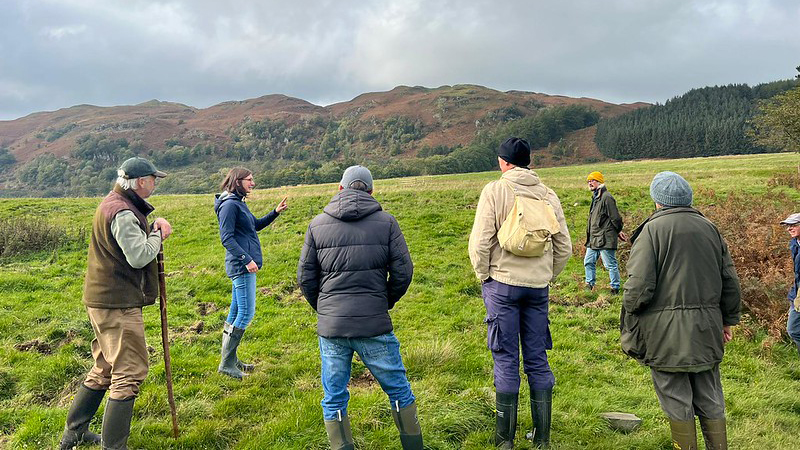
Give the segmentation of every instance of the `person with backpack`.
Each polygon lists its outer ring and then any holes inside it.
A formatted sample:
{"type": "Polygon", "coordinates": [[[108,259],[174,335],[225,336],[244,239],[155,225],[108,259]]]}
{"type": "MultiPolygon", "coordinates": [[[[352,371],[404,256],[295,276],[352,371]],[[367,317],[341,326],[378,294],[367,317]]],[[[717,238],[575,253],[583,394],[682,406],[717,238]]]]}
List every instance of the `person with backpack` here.
{"type": "Polygon", "coordinates": [[[246,198],[255,188],[253,173],[245,168],[233,168],[227,174],[221,185],[222,193],[216,195],[214,210],[217,215],[221,242],[226,251],[225,262],[226,275],[232,280],[232,299],[229,314],[223,325],[223,332],[221,350],[221,359],[218,369],[219,373],[241,380],[246,374],[254,369],[253,364],[245,363],[238,359],[237,350],[245,330],[254,317],[256,296],[256,273],[261,269],[263,262],[261,246],[257,233],[275,220],[279,214],[288,208],[285,196],[273,210],[263,217],[258,218],[253,215],[245,202],[246,198]]]}
{"type": "Polygon", "coordinates": [[[725,404],[720,375],[720,364],[723,358],[725,344],[732,339],[732,326],[740,323],[741,291],[737,274],[728,248],[717,227],[692,206],[693,192],[687,181],[677,173],[666,171],[657,174],[650,184],[650,195],[657,209],[631,236],[631,251],[627,264],[628,279],[625,283],[621,316],[621,345],[624,352],[649,368],[656,393],[662,409],[669,419],[673,448],[686,450],[697,449],[695,415],[699,418],[707,449],[727,450],[725,404]]]}
{"type": "Polygon", "coordinates": [[[348,390],[353,356],[356,352],[389,398],[392,414],[404,450],[423,450],[423,441],[415,400],[400,353],[400,344],[396,336],[389,312],[405,294],[411,283],[413,272],[413,263],[403,234],[396,219],[384,210],[373,196],[373,178],[368,168],[358,165],[348,167],[344,172],[337,192],[321,213],[312,219],[307,230],[297,269],[297,280],[303,295],[317,314],[317,330],[321,361],[321,378],[324,395],[321,403],[326,431],[332,450],[352,450],[354,446],[347,409],[350,395],[348,390]]]}
{"type": "Polygon", "coordinates": [[[530,146],[525,140],[511,137],[498,148],[498,162],[502,175],[500,180],[488,183],[481,192],[469,241],[469,255],[474,270],[482,285],[482,295],[486,309],[487,341],[494,360],[494,384],[496,391],[496,417],[495,446],[512,449],[515,435],[520,382],[519,369],[519,350],[521,341],[524,371],[528,378],[535,444],[543,449],[549,447],[552,397],[555,378],[547,360],[546,350],[553,348],[548,317],[549,285],[564,268],[572,252],[572,244],[560,201],[554,191],[543,184],[536,173],[528,168],[530,161],[530,146]]]}
{"type": "Polygon", "coordinates": [[[617,208],[615,199],[607,189],[605,183],[603,174],[597,170],[587,176],[588,187],[592,193],[592,197],[587,228],[585,245],[586,251],[584,261],[586,290],[593,290],[596,280],[596,265],[598,257],[602,258],[603,263],[609,273],[611,294],[616,296],[620,291],[620,273],[615,253],[618,246],[618,240],[626,241],[627,237],[623,231],[623,220],[617,208]]]}

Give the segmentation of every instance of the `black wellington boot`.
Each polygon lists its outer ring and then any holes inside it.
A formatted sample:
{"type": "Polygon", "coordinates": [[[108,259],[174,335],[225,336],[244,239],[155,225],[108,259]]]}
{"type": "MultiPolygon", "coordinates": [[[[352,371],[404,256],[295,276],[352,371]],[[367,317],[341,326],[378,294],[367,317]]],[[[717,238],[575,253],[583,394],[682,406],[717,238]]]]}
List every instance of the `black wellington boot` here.
{"type": "Polygon", "coordinates": [[[103,450],[127,450],[127,441],[129,436],[135,398],[131,398],[124,400],[116,400],[110,398],[107,402],[103,419],[102,430],[102,441],[101,445],[103,450]]]}
{"type": "Polygon", "coordinates": [[[354,442],[352,437],[349,418],[348,418],[347,414],[340,414],[339,418],[331,420],[324,420],[326,431],[329,441],[332,450],[354,450],[354,442]]]}
{"type": "Polygon", "coordinates": [[[60,443],[60,450],[65,450],[72,449],[81,443],[86,443],[95,444],[100,443],[100,436],[87,430],[90,422],[97,410],[106,392],[105,390],[95,390],[81,384],[77,391],[67,416],[65,428],[60,443]]]}
{"type": "Polygon", "coordinates": [[[711,419],[700,417],[700,423],[702,432],[706,445],[706,450],[727,450],[726,419],[711,419]]]}
{"type": "Polygon", "coordinates": [[[238,361],[236,354],[237,349],[244,331],[244,329],[236,328],[226,323],[223,329],[223,334],[221,352],[221,360],[218,368],[218,372],[236,379],[241,380],[246,374],[236,366],[238,361]]]}
{"type": "Polygon", "coordinates": [[[403,408],[396,406],[392,408],[391,413],[400,435],[401,444],[403,450],[423,450],[423,441],[422,434],[417,415],[417,408],[415,402],[411,404],[403,408]]]}
{"type": "Polygon", "coordinates": [[[533,433],[533,443],[536,448],[546,449],[549,448],[552,410],[552,388],[544,390],[531,390],[531,411],[533,424],[534,428],[533,433]]]}
{"type": "Polygon", "coordinates": [[[518,393],[510,393],[496,392],[496,421],[495,446],[504,449],[514,449],[513,444],[516,432],[518,403],[518,393]]]}

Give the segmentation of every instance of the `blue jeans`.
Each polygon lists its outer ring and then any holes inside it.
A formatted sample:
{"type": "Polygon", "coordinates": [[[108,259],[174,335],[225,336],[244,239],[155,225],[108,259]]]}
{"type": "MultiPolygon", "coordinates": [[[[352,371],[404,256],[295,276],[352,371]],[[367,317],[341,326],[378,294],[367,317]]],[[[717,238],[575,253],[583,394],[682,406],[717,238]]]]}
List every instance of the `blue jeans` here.
{"type": "Polygon", "coordinates": [[[324,393],[324,397],[321,403],[325,420],[339,419],[339,412],[345,416],[350,395],[347,386],[350,379],[353,353],[356,352],[389,397],[392,409],[396,410],[406,407],[415,401],[400,355],[400,344],[393,332],[367,338],[331,338],[319,337],[319,343],[321,359],[321,376],[324,393]]]}
{"type": "Polygon", "coordinates": [[[794,306],[790,304],[788,319],[787,324],[787,331],[790,337],[796,344],[800,345],[800,313],[795,311],[794,306]]]}
{"type": "Polygon", "coordinates": [[[596,279],[596,262],[599,255],[602,259],[604,265],[609,273],[611,289],[620,289],[620,274],[615,254],[616,250],[604,249],[599,250],[587,248],[584,260],[585,274],[585,280],[587,285],[594,286],[596,279]]]}
{"type": "Polygon", "coordinates": [[[494,384],[497,392],[518,393],[520,384],[519,365],[520,343],[521,341],[524,371],[532,388],[538,390],[547,390],[555,385],[555,377],[549,365],[546,351],[552,348],[552,340],[549,328],[548,308],[549,304],[549,288],[530,288],[509,285],[493,280],[482,283],[482,293],[487,313],[485,321],[487,325],[487,344],[492,353],[494,364],[494,384]]]}
{"type": "Polygon", "coordinates": [[[256,283],[256,273],[246,273],[232,278],[232,298],[230,310],[227,320],[227,322],[237,328],[245,329],[253,319],[255,311],[256,283]]]}

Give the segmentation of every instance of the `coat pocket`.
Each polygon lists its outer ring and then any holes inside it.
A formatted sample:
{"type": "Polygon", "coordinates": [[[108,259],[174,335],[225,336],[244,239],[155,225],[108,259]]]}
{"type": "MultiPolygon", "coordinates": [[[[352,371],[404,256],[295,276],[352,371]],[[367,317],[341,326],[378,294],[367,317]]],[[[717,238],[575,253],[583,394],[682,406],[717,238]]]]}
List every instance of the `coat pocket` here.
{"type": "Polygon", "coordinates": [[[640,361],[644,359],[646,354],[646,346],[639,324],[638,317],[623,310],[621,314],[621,319],[620,334],[621,346],[624,353],[629,356],[640,361]]]}
{"type": "Polygon", "coordinates": [[[487,325],[487,346],[489,350],[494,351],[499,351],[501,348],[501,332],[497,318],[498,318],[498,314],[491,314],[486,317],[484,321],[487,325]]]}

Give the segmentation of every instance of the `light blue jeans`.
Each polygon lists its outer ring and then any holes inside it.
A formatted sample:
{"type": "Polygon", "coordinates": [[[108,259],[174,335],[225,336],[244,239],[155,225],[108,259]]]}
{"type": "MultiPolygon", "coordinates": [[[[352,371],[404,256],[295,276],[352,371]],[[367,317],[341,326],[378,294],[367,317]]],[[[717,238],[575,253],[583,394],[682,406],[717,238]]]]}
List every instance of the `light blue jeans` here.
{"type": "Polygon", "coordinates": [[[393,410],[402,409],[415,401],[400,355],[400,344],[393,332],[367,338],[331,338],[319,337],[319,343],[321,359],[321,377],[324,393],[324,397],[321,403],[325,420],[339,419],[341,414],[345,416],[350,395],[347,386],[350,379],[353,353],[356,352],[388,396],[393,410]]]}
{"type": "Polygon", "coordinates": [[[256,283],[256,273],[246,273],[232,278],[232,298],[230,310],[227,320],[227,322],[237,328],[245,329],[253,319],[255,311],[256,283]]]}
{"type": "Polygon", "coordinates": [[[602,259],[604,265],[609,273],[611,289],[620,289],[620,274],[615,254],[616,250],[602,249],[599,250],[587,248],[584,260],[585,274],[585,283],[591,286],[595,286],[596,276],[596,262],[599,255],[602,259]]]}

